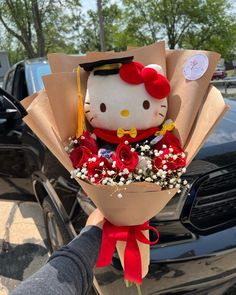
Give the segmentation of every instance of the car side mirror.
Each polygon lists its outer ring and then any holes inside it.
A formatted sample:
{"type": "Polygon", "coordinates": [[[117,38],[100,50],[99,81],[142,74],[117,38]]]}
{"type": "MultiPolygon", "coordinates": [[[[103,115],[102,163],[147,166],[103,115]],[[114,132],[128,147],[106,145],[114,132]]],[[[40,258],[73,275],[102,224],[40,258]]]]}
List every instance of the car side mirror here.
{"type": "Polygon", "coordinates": [[[27,115],[27,112],[17,99],[0,87],[0,119],[10,119],[15,120],[20,119],[27,115]]]}

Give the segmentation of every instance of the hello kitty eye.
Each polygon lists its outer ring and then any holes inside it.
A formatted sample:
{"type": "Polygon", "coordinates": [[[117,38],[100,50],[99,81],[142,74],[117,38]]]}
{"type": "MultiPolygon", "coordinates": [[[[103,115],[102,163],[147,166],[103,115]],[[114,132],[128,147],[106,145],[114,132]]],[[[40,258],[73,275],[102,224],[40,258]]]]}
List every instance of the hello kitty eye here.
{"type": "Polygon", "coordinates": [[[146,99],[143,103],[143,108],[146,110],[150,108],[150,102],[147,100],[146,99]]]}
{"type": "Polygon", "coordinates": [[[100,106],[100,110],[101,112],[105,112],[106,110],[106,105],[103,103],[101,103],[100,106]]]}

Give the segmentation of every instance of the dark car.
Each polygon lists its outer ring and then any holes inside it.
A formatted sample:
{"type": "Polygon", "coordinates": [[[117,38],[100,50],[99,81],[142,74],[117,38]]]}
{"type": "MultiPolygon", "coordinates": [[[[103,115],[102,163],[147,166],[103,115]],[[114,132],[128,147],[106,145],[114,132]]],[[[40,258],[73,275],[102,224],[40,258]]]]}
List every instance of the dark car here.
{"type": "MultiPolygon", "coordinates": [[[[184,176],[190,184],[190,189],[175,196],[161,212],[151,220],[151,224],[159,230],[161,238],[158,244],[151,247],[151,262],[148,275],[143,281],[142,291],[143,295],[150,294],[174,295],[187,294],[236,294],[233,286],[236,282],[236,130],[236,102],[228,99],[227,102],[231,108],[188,168],[184,176]]],[[[17,110],[17,102],[9,102],[15,98],[5,94],[0,97],[0,157],[1,163],[0,168],[1,198],[6,199],[38,201],[44,212],[45,224],[50,245],[52,251],[73,238],[83,227],[88,214],[93,210],[94,205],[82,192],[79,186],[51,153],[22,121],[21,116],[22,109],[17,110]]],[[[127,289],[124,284],[122,268],[118,256],[114,255],[112,265],[104,268],[96,269],[94,292],[98,290],[103,294],[136,294],[136,288],[127,289]]],[[[45,61],[36,60],[18,63],[7,76],[3,85],[12,94],[16,95],[15,90],[25,86],[24,95],[31,94],[29,83],[36,78],[28,79],[28,72],[31,67],[35,68],[45,61]],[[21,81],[20,86],[17,81],[21,81]]],[[[18,95],[19,100],[24,97],[18,95]]]]}

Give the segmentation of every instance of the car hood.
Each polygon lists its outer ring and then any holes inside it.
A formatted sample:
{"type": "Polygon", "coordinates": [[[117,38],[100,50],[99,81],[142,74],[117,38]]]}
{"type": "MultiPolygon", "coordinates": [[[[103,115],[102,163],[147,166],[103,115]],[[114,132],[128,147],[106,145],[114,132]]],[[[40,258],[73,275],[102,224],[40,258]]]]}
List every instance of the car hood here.
{"type": "Polygon", "coordinates": [[[216,127],[213,132],[209,137],[187,170],[191,175],[194,170],[198,174],[203,174],[211,171],[218,168],[236,163],[236,99],[225,99],[225,101],[230,108],[226,113],[223,118],[220,122],[216,127]]]}

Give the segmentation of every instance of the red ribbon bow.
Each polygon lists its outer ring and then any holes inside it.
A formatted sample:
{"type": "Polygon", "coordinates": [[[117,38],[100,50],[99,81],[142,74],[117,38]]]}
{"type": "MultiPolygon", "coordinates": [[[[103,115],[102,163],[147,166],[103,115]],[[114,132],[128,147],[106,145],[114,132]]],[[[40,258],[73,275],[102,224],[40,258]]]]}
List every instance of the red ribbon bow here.
{"type": "Polygon", "coordinates": [[[171,89],[169,82],[166,77],[165,77],[159,73],[154,69],[150,67],[144,67],[141,63],[137,62],[131,62],[126,64],[122,64],[122,65],[119,72],[121,79],[130,84],[135,84],[135,85],[143,83],[148,93],[153,97],[157,99],[162,99],[166,97],[169,93],[171,89]]]}
{"type": "Polygon", "coordinates": [[[126,280],[140,284],[142,284],[142,266],[141,257],[137,241],[147,244],[152,245],[157,243],[159,239],[159,234],[157,230],[153,227],[149,226],[148,221],[141,225],[133,226],[116,226],[107,221],[106,221],[103,227],[102,243],[101,248],[100,254],[96,266],[99,267],[103,267],[111,264],[112,259],[117,241],[125,241],[126,245],[124,255],[124,276],[125,280],[126,280]],[[157,234],[157,238],[154,242],[149,241],[142,232],[142,231],[146,230],[152,230],[157,234]]]}

